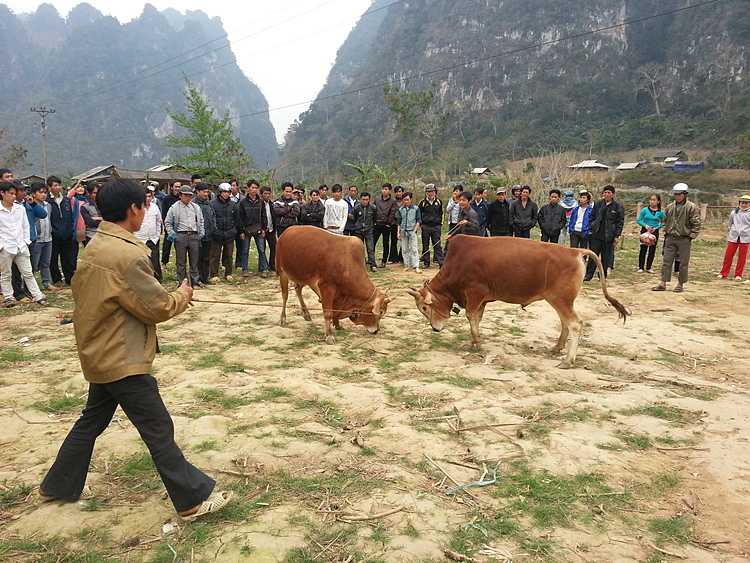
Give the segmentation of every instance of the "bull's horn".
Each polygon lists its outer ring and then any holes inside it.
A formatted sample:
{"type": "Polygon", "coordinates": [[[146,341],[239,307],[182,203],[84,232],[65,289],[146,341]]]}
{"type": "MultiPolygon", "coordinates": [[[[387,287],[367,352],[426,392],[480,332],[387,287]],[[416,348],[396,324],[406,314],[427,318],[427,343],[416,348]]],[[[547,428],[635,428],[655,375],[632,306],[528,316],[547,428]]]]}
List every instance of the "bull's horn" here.
{"type": "Polygon", "coordinates": [[[407,293],[413,297],[417,297],[419,294],[418,290],[410,289],[406,291],[408,292],[407,293]]]}
{"type": "Polygon", "coordinates": [[[411,288],[410,287],[411,291],[417,292],[418,290],[416,288],[412,287],[411,288]]]}
{"type": "Polygon", "coordinates": [[[385,300],[386,305],[388,303],[389,303],[395,299],[395,297],[387,297],[385,300]]]}

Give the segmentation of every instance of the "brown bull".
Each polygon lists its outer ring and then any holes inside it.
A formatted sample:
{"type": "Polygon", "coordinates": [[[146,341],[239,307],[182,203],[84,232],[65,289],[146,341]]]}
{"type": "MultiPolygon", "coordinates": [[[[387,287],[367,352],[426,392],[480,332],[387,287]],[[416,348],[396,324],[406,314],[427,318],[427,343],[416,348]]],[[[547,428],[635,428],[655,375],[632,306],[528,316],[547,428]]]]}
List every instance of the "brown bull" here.
{"type": "Polygon", "coordinates": [[[372,335],[378,332],[380,320],[387,310],[387,305],[392,299],[376,288],[370,279],[365,268],[363,243],[357,238],[333,234],[313,226],[294,226],[285,230],[276,246],[276,271],[280,281],[283,303],[279,324],[286,324],[286,305],[288,297],[290,280],[295,283],[295,290],[301,306],[304,320],[310,321],[311,317],[302,295],[303,286],[308,286],[317,294],[322,305],[325,324],[326,343],[335,344],[332,328],[341,329],[339,320],[347,317],[357,325],[364,325],[372,335]]]}
{"type": "Polygon", "coordinates": [[[408,292],[415,298],[417,306],[436,332],[442,331],[455,303],[464,308],[471,327],[472,345],[479,345],[479,326],[486,304],[497,300],[526,306],[536,301],[545,300],[555,309],[561,319],[561,332],[553,351],[560,352],[568,341],[565,360],[559,364],[559,368],[570,368],[575,361],[582,324],[581,319],[573,307],[579,293],[585,272],[584,255],[597,264],[603,295],[617,310],[620,318],[626,319],[629,314],[623,305],[608,294],[601,259],[588,249],[575,249],[521,238],[501,237],[484,238],[462,235],[451,238],[449,253],[440,272],[420,290],[413,289],[408,292]]]}

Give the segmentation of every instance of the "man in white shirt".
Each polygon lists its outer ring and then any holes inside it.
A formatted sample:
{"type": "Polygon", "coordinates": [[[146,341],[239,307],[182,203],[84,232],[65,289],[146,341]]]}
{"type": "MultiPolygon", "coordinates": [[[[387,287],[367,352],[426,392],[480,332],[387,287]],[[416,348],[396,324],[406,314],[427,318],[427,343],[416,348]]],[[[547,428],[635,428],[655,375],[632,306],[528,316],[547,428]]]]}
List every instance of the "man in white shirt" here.
{"type": "Polygon", "coordinates": [[[148,186],[145,190],[146,194],[145,213],[144,219],[140,230],[133,233],[135,237],[148,246],[151,251],[151,262],[156,278],[161,282],[163,278],[162,274],[159,251],[159,243],[162,230],[162,223],[161,212],[154,199],[154,186],[148,186]]]}
{"type": "Polygon", "coordinates": [[[27,288],[31,293],[33,299],[39,304],[45,306],[49,304],[40,290],[32,272],[29,244],[31,243],[29,224],[25,206],[16,204],[16,187],[9,182],[1,182],[0,187],[0,286],[5,297],[3,307],[11,307],[16,304],[12,284],[12,264],[16,265],[27,288]]]}
{"type": "Polygon", "coordinates": [[[332,189],[333,199],[327,200],[325,204],[325,211],[323,223],[323,227],[329,232],[343,235],[346,224],[348,219],[349,207],[348,203],[342,199],[342,186],[338,184],[333,184],[332,189]]]}

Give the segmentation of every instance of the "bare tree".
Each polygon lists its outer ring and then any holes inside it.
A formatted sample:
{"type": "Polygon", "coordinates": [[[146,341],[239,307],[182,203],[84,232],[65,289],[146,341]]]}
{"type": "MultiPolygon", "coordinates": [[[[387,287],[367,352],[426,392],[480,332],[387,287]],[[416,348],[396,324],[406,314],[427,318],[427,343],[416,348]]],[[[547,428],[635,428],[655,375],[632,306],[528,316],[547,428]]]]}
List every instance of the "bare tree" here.
{"type": "Polygon", "coordinates": [[[742,74],[744,62],[742,49],[727,38],[715,46],[716,55],[713,59],[710,69],[713,78],[718,81],[724,83],[724,91],[721,107],[717,108],[722,116],[726,112],[732,99],[732,85],[738,75],[742,74]]]}
{"type": "Polygon", "coordinates": [[[661,64],[651,62],[643,65],[636,69],[636,92],[645,92],[650,96],[655,105],[655,114],[660,115],[659,99],[664,93],[666,89],[666,79],[667,77],[665,69],[661,64]]]}

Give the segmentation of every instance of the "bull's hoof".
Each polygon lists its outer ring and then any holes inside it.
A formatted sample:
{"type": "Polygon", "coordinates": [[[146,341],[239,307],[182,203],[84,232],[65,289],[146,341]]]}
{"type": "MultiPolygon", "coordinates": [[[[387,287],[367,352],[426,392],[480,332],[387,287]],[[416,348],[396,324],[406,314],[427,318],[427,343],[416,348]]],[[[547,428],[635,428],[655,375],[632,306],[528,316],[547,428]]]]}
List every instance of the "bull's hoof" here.
{"type": "Polygon", "coordinates": [[[563,361],[556,366],[559,369],[570,369],[572,368],[572,364],[566,360],[564,361],[563,361]]]}
{"type": "Polygon", "coordinates": [[[306,321],[311,322],[312,320],[311,316],[309,315],[303,315],[303,319],[306,321]]]}
{"type": "Polygon", "coordinates": [[[328,336],[330,337],[327,337],[325,343],[331,345],[336,344],[336,341],[334,337],[332,336],[328,336]]]}
{"type": "Polygon", "coordinates": [[[286,324],[286,319],[281,319],[278,321],[278,325],[281,326],[285,326],[286,324]]]}

